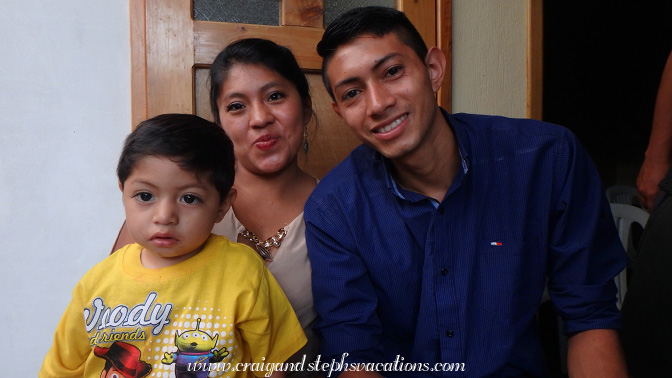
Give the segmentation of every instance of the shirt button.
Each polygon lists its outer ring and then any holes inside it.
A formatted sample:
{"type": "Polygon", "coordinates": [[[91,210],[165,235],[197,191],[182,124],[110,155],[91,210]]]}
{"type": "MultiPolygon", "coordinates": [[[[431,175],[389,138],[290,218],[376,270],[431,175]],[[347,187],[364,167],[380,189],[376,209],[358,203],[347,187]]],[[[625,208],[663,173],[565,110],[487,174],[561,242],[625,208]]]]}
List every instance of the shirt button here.
{"type": "Polygon", "coordinates": [[[441,274],[445,276],[446,275],[448,271],[447,268],[443,267],[440,272],[441,272],[441,274]]]}
{"type": "Polygon", "coordinates": [[[454,335],[454,331],[452,330],[447,330],[446,332],[446,336],[450,338],[452,338],[454,335]]]}

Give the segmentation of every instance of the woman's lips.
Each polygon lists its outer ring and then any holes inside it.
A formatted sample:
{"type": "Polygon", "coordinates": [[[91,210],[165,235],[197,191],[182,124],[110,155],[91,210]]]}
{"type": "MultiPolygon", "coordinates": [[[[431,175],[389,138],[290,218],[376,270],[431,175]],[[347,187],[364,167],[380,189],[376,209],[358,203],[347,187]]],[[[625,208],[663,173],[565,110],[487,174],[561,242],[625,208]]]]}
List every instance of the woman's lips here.
{"type": "Polygon", "coordinates": [[[271,148],[275,145],[278,140],[278,137],[274,135],[267,134],[262,136],[255,140],[254,145],[256,147],[262,150],[267,150],[271,148]]]}

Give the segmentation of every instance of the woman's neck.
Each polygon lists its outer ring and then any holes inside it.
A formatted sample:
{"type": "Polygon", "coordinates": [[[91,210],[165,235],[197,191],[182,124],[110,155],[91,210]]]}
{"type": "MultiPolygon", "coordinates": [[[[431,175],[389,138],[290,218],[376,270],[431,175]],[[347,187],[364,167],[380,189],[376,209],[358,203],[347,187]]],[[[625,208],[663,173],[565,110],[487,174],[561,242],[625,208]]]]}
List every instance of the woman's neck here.
{"type": "Polygon", "coordinates": [[[295,165],[275,175],[258,175],[248,171],[237,171],[234,185],[237,191],[237,197],[232,206],[238,220],[250,231],[257,235],[261,240],[276,233],[278,229],[287,225],[301,213],[308,197],[316,185],[315,179],[295,165]]]}
{"type": "Polygon", "coordinates": [[[277,197],[282,198],[284,193],[290,191],[298,185],[300,185],[308,179],[312,180],[312,177],[303,171],[297,165],[293,165],[281,171],[271,175],[261,175],[242,169],[237,170],[234,185],[237,189],[239,198],[248,196],[261,197],[256,199],[277,197]]]}

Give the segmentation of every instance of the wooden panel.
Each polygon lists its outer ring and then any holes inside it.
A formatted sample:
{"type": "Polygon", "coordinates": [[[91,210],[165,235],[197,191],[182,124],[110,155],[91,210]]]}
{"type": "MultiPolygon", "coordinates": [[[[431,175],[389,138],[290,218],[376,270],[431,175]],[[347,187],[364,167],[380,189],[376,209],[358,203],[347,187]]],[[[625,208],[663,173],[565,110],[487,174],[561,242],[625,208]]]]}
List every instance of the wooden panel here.
{"type": "Polygon", "coordinates": [[[209,88],[209,68],[195,68],[195,114],[203,118],[214,122],[210,105],[209,95],[210,97],[209,88]]]}
{"type": "Polygon", "coordinates": [[[280,21],[282,26],[299,26],[319,28],[323,28],[324,12],[324,2],[321,0],[283,0],[281,3],[281,10],[280,21]]]}
{"type": "Polygon", "coordinates": [[[191,17],[192,10],[190,1],[176,0],[147,0],[146,22],[147,50],[147,117],[169,112],[188,113],[193,113],[193,76],[192,69],[194,65],[193,52],[193,21],[191,17]]]}
{"type": "Polygon", "coordinates": [[[401,0],[399,3],[399,10],[403,11],[419,32],[428,46],[437,46],[436,35],[436,23],[432,21],[436,20],[436,1],[425,0],[421,1],[415,0],[401,0]]]}
{"type": "Polygon", "coordinates": [[[130,15],[131,58],[131,128],[147,118],[147,81],[146,40],[145,15],[145,0],[138,0],[136,1],[130,1],[129,7],[130,15]]]}
{"type": "Polygon", "coordinates": [[[323,33],[323,29],[288,26],[272,26],[202,21],[195,21],[194,25],[195,61],[197,65],[210,65],[220,51],[230,43],[238,39],[255,37],[272,39],[276,43],[290,48],[295,55],[301,67],[310,70],[319,70],[321,66],[321,58],[317,55],[315,47],[320,40],[323,33]]]}
{"type": "Polygon", "coordinates": [[[541,120],[543,115],[543,14],[543,0],[528,0],[528,30],[527,63],[527,88],[526,117],[534,119],[541,120]]]}

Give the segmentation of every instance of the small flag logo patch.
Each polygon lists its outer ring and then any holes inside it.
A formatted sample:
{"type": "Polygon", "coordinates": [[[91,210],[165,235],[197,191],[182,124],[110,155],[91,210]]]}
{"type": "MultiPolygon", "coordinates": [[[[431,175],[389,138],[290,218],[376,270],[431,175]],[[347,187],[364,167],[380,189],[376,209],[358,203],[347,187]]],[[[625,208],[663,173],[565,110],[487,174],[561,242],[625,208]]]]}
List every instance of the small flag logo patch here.
{"type": "Polygon", "coordinates": [[[500,242],[491,242],[490,245],[493,246],[501,246],[504,245],[500,242]]]}

